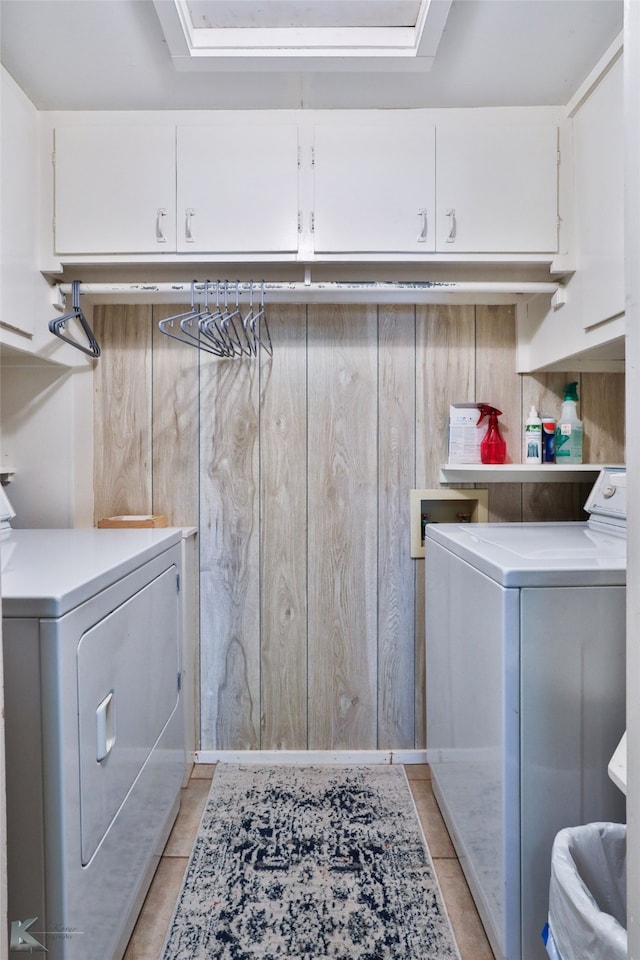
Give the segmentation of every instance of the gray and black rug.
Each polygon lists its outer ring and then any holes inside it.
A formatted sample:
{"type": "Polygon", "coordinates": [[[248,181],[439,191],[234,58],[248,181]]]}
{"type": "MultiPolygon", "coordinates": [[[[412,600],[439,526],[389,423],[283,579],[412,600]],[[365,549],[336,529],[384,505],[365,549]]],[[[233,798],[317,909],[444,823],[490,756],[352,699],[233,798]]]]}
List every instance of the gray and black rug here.
{"type": "Polygon", "coordinates": [[[403,768],[392,766],[282,766],[218,765],[163,953],[163,960],[301,960],[460,960],[446,911],[403,768]]]}

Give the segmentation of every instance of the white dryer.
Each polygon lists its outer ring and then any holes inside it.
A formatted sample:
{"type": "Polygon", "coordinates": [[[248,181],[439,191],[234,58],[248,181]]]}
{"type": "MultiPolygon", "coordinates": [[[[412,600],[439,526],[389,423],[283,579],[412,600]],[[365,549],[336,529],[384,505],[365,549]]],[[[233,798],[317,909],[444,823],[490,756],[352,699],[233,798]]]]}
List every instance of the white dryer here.
{"type": "Polygon", "coordinates": [[[0,545],[2,560],[2,593],[7,779],[9,919],[12,950],[46,950],[50,960],[115,960],[121,958],[178,809],[185,764],[182,709],[180,702],[180,610],[179,587],[182,531],[178,529],[120,530],[15,530],[0,545]]]}
{"type": "Polygon", "coordinates": [[[497,960],[547,960],[541,933],[547,918],[552,841],[560,828],[598,820],[625,821],[624,797],[608,778],[607,765],[625,728],[626,473],[613,468],[602,471],[585,507],[591,513],[588,523],[430,524],[425,530],[427,746],[434,790],[497,960]]]}

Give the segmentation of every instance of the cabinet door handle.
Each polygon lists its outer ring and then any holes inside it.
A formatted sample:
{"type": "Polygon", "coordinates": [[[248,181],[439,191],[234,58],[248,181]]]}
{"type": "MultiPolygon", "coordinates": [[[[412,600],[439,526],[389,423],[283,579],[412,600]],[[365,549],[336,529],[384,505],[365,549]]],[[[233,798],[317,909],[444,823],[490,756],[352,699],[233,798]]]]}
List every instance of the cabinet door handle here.
{"type": "Polygon", "coordinates": [[[115,712],[113,694],[113,690],[101,701],[96,710],[96,759],[98,763],[106,758],[111,751],[115,743],[115,712]]]}
{"type": "Polygon", "coordinates": [[[194,238],[192,230],[192,219],[196,212],[194,208],[187,208],[185,212],[185,238],[186,242],[194,242],[194,238]]]}
{"type": "Polygon", "coordinates": [[[417,237],[417,242],[426,242],[427,236],[428,221],[427,212],[427,208],[422,208],[418,210],[418,216],[422,218],[422,223],[420,232],[417,237]]]}
{"type": "Polygon", "coordinates": [[[449,233],[446,239],[446,242],[449,243],[455,242],[457,229],[455,209],[452,208],[446,211],[446,216],[450,218],[450,226],[449,233]]]}
{"type": "Polygon", "coordinates": [[[156,218],[156,240],[161,243],[166,242],[166,237],[164,231],[164,219],[166,216],[166,208],[158,208],[156,218]]]}

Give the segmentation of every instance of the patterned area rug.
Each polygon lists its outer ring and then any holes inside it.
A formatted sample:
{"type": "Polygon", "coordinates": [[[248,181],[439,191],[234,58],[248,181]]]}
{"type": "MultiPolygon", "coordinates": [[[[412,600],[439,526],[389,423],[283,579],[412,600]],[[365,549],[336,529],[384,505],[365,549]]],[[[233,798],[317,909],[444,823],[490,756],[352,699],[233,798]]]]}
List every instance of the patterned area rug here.
{"type": "Polygon", "coordinates": [[[218,765],[163,954],[163,960],[318,960],[323,957],[338,960],[460,960],[446,911],[403,768],[391,766],[256,766],[218,765]]]}

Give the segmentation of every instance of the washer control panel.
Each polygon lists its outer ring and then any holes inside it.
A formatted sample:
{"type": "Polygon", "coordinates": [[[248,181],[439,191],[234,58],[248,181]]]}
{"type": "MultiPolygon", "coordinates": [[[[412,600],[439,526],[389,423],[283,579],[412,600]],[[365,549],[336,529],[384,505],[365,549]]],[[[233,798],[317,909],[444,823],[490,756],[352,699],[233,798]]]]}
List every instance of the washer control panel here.
{"type": "Polygon", "coordinates": [[[600,517],[626,523],[627,515],[627,478],[626,467],[606,467],[600,473],[589,496],[585,505],[585,509],[593,518],[600,517]]]}

